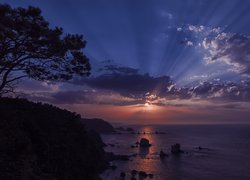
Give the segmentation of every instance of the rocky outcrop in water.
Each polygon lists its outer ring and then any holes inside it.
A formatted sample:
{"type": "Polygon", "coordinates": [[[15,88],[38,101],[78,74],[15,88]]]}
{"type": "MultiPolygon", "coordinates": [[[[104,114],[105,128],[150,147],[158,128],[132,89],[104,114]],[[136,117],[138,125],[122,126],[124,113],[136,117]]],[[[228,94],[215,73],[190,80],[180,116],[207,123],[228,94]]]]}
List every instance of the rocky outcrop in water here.
{"type": "Polygon", "coordinates": [[[173,154],[177,154],[184,153],[183,149],[182,151],[181,149],[181,145],[177,143],[171,146],[171,153],[173,154]]]}
{"type": "Polygon", "coordinates": [[[149,142],[149,140],[145,138],[141,138],[140,143],[139,142],[140,147],[150,147],[151,145],[149,142]]]}
{"type": "Polygon", "coordinates": [[[161,150],[159,156],[160,154],[160,158],[163,159],[166,157],[168,157],[168,154],[161,150]]]}

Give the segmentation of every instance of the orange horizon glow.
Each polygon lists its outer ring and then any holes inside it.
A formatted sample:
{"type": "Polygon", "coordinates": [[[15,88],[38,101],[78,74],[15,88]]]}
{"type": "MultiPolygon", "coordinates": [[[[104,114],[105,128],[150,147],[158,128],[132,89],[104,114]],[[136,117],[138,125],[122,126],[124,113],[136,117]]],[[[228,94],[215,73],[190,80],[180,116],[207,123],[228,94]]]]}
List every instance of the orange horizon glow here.
{"type": "Polygon", "coordinates": [[[249,111],[234,112],[229,109],[222,110],[194,108],[186,107],[164,106],[160,106],[152,104],[148,105],[142,104],[122,106],[113,105],[95,104],[65,104],[60,106],[62,107],[78,113],[85,118],[100,118],[106,120],[110,122],[115,122],[133,124],[171,124],[202,123],[206,123],[235,122],[234,116],[235,112],[239,114],[239,120],[242,117],[248,116],[250,115],[249,111]],[[213,113],[210,112],[213,111],[213,113]]]}

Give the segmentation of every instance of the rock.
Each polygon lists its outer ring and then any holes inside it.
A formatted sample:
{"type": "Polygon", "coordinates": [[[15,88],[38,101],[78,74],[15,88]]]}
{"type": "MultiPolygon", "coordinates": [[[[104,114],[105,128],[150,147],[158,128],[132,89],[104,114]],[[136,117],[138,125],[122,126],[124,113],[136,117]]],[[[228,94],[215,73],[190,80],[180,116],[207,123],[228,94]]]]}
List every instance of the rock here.
{"type": "Polygon", "coordinates": [[[128,155],[115,155],[114,158],[114,160],[126,161],[130,160],[128,155]]]}
{"type": "Polygon", "coordinates": [[[134,170],[133,171],[132,169],[131,174],[133,177],[137,175],[138,171],[134,170]]]}
{"type": "Polygon", "coordinates": [[[129,132],[134,132],[134,129],[130,128],[126,128],[126,131],[129,132]]]}
{"type": "Polygon", "coordinates": [[[127,155],[116,155],[112,152],[106,152],[106,157],[107,161],[115,161],[113,160],[127,161],[129,160],[129,156],[127,155]]]}
{"type": "Polygon", "coordinates": [[[200,146],[194,148],[200,151],[203,150],[210,151],[212,149],[200,146]]]}
{"type": "Polygon", "coordinates": [[[126,130],[122,127],[118,127],[119,128],[115,128],[117,129],[115,130],[124,131],[126,130]]]}
{"type": "Polygon", "coordinates": [[[168,156],[168,154],[167,154],[161,150],[160,153],[160,158],[162,158],[162,159],[168,156]]]}
{"type": "Polygon", "coordinates": [[[164,134],[166,133],[162,132],[155,131],[155,134],[164,134]]]}
{"type": "Polygon", "coordinates": [[[91,130],[95,131],[99,133],[115,133],[115,129],[111,124],[104,120],[96,118],[92,119],[88,119],[84,118],[86,119],[82,119],[82,122],[85,126],[87,130],[91,131],[91,130]]]}
{"type": "Polygon", "coordinates": [[[139,178],[146,178],[147,177],[147,173],[143,171],[140,171],[139,174],[139,178]]]}
{"type": "Polygon", "coordinates": [[[120,177],[125,178],[126,175],[125,172],[121,172],[120,177]]]}
{"type": "Polygon", "coordinates": [[[148,174],[148,176],[151,180],[153,178],[153,174],[148,174]]]}
{"type": "Polygon", "coordinates": [[[178,154],[183,153],[183,152],[180,147],[181,147],[180,144],[177,143],[171,146],[171,153],[174,154],[178,154]]]}
{"type": "Polygon", "coordinates": [[[140,147],[150,147],[151,145],[149,142],[149,140],[145,138],[142,138],[140,141],[140,147]]]}

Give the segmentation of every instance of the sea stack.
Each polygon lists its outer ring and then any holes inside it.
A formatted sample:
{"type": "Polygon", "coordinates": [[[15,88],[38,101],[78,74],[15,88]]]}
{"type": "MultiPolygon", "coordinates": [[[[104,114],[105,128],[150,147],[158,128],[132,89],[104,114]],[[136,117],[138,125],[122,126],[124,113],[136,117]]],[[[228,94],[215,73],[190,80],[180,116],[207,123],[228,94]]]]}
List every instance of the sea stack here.
{"type": "Polygon", "coordinates": [[[140,147],[150,147],[151,145],[149,142],[149,140],[145,138],[142,138],[140,141],[140,147]]]}
{"type": "Polygon", "coordinates": [[[181,148],[180,144],[177,143],[171,146],[171,153],[174,154],[179,154],[184,152],[182,151],[181,148]]]}

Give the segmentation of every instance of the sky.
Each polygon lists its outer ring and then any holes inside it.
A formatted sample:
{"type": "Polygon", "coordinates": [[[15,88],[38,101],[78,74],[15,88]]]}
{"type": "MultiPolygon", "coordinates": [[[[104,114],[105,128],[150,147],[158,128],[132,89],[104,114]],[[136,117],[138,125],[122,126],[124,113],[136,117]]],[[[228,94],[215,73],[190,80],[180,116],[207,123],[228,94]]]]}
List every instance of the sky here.
{"type": "Polygon", "coordinates": [[[188,124],[197,123],[201,124],[220,123],[250,123],[250,10],[250,1],[245,0],[128,0],[35,0],[0,0],[1,3],[7,3],[14,7],[30,5],[41,8],[42,14],[52,27],[58,26],[63,27],[65,33],[73,33],[83,34],[87,42],[87,47],[83,50],[90,60],[92,71],[90,77],[76,77],[67,83],[46,81],[42,82],[26,79],[19,84],[18,91],[25,97],[31,100],[45,102],[80,113],[83,117],[92,118],[96,117],[115,122],[134,124],[188,124]]]}

